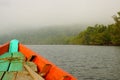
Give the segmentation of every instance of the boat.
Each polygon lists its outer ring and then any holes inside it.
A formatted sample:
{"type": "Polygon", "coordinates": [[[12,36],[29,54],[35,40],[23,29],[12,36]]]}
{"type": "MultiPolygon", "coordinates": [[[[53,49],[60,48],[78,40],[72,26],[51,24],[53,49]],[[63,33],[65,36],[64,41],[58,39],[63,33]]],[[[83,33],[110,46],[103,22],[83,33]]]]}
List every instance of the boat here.
{"type": "Polygon", "coordinates": [[[19,40],[14,39],[0,46],[0,80],[77,80],[77,78],[76,78],[69,73],[60,68],[53,63],[43,57],[34,51],[33,51],[30,49],[26,47],[26,46],[19,42],[19,40]]]}

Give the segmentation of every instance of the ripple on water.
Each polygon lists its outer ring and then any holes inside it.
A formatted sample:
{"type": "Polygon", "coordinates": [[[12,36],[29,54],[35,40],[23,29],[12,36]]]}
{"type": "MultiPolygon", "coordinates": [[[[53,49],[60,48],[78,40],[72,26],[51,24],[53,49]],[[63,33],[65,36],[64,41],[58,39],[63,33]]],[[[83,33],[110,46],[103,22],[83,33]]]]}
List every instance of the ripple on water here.
{"type": "Polygon", "coordinates": [[[120,80],[120,47],[108,46],[84,46],[68,45],[28,45],[28,47],[39,53],[46,58],[54,63],[60,67],[73,75],[79,79],[77,80],[120,80]]]}

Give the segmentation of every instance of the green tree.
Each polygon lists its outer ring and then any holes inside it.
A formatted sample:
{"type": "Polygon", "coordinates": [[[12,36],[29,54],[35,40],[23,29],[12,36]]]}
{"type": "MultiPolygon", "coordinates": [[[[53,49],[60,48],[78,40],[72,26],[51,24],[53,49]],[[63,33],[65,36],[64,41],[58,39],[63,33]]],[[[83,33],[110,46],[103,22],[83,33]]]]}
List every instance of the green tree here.
{"type": "Polygon", "coordinates": [[[110,32],[112,40],[111,39],[112,44],[116,45],[120,45],[120,12],[118,12],[118,16],[116,15],[113,16],[113,18],[115,22],[115,24],[113,24],[108,28],[110,28],[110,32]]]}

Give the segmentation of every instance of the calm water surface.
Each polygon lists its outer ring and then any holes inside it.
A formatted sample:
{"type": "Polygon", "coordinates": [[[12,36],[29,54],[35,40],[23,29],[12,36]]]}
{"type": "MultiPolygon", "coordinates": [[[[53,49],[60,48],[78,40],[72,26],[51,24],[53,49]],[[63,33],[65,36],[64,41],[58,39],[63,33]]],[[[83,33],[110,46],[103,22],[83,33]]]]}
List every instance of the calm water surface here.
{"type": "Polygon", "coordinates": [[[46,58],[51,61],[58,66],[63,69],[70,73],[80,80],[120,80],[120,47],[110,46],[88,46],[70,45],[27,45],[28,47],[46,58]]]}

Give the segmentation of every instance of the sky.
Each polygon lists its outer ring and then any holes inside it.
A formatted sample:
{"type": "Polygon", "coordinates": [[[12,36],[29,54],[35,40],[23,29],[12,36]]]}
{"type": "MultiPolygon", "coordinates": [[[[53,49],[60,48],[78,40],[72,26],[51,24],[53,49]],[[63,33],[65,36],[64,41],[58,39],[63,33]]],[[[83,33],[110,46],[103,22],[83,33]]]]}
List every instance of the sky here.
{"type": "Polygon", "coordinates": [[[120,0],[0,0],[0,33],[4,33],[6,32],[13,31],[26,28],[35,28],[48,26],[61,25],[73,25],[77,24],[82,26],[80,27],[83,27],[83,25],[87,25],[102,24],[106,24],[104,25],[110,24],[114,22],[112,18],[113,15],[117,15],[117,12],[120,11],[120,0]]]}

